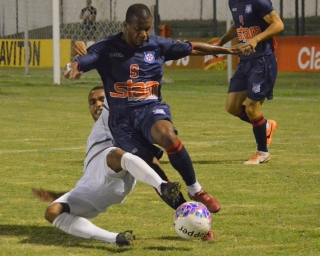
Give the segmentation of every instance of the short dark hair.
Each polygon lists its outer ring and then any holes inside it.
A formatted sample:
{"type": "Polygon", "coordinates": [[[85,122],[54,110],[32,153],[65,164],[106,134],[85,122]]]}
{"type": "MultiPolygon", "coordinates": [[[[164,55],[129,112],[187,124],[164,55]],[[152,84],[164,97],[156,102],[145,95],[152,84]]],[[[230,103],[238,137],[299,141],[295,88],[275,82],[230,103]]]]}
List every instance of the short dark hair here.
{"type": "Polygon", "coordinates": [[[96,86],[90,90],[88,97],[89,98],[91,93],[94,91],[102,89],[104,89],[104,87],[102,86],[96,86]]]}
{"type": "Polygon", "coordinates": [[[101,89],[105,89],[104,88],[101,84],[101,86],[96,86],[93,88],[92,88],[90,92],[101,89]]]}
{"type": "Polygon", "coordinates": [[[139,4],[134,4],[128,7],[126,14],[126,22],[130,23],[133,19],[135,17],[141,19],[148,19],[151,17],[153,17],[150,10],[146,5],[137,3],[139,4]]]}

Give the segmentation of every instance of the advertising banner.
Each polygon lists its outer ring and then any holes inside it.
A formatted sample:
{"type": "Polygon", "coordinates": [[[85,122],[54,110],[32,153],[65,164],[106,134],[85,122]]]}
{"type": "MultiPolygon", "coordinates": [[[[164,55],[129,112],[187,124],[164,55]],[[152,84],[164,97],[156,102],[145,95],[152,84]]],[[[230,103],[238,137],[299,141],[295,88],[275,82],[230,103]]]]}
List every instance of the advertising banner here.
{"type": "MultiPolygon", "coordinates": [[[[278,61],[278,70],[290,72],[320,72],[320,36],[300,36],[298,37],[276,37],[277,45],[276,54],[278,61]]],[[[227,60],[226,55],[219,55],[216,57],[210,55],[206,56],[188,56],[179,60],[167,61],[164,66],[165,69],[203,69],[207,70],[212,69],[221,70],[225,70],[227,66],[227,60]]],[[[24,40],[20,39],[10,40],[2,39],[0,42],[0,67],[24,67],[25,59],[25,53],[24,40]]],[[[46,39],[38,40],[34,39],[28,41],[29,45],[29,67],[53,67],[53,45],[52,40],[46,39]]],[[[60,39],[60,66],[62,67],[71,60],[71,40],[67,39],[60,39]]],[[[195,41],[206,42],[214,45],[220,38],[214,38],[209,40],[206,38],[189,38],[188,41],[195,41]]],[[[239,60],[235,55],[233,58],[234,65],[239,60]]]]}
{"type": "MultiPolygon", "coordinates": [[[[23,39],[15,39],[11,40],[1,39],[0,42],[0,67],[25,67],[25,47],[23,39]]],[[[38,67],[53,67],[53,41],[48,39],[42,40],[33,39],[28,41],[28,52],[29,68],[38,67]]],[[[63,67],[66,63],[70,62],[71,54],[71,40],[67,39],[60,39],[60,66],[63,67]]]]}
{"type": "Polygon", "coordinates": [[[277,57],[278,61],[278,71],[299,72],[320,72],[320,36],[300,36],[298,37],[278,37],[276,38],[278,45],[275,53],[277,57]]]}

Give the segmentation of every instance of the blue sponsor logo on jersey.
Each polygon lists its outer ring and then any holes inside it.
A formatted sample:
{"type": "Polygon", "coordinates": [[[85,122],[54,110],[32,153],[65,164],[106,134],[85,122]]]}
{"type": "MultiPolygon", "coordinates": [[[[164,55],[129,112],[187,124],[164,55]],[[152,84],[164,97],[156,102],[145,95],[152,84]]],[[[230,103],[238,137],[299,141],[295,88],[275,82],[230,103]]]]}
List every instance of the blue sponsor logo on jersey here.
{"type": "Polygon", "coordinates": [[[156,52],[150,51],[146,52],[144,52],[144,58],[145,62],[149,63],[153,63],[155,60],[155,58],[154,53],[156,52]]]}
{"type": "Polygon", "coordinates": [[[252,91],[255,93],[259,93],[261,89],[259,88],[261,88],[261,84],[253,84],[252,91]]]}
{"type": "Polygon", "coordinates": [[[245,9],[245,13],[246,13],[248,14],[252,12],[252,4],[247,4],[249,5],[246,5],[245,9]]]}

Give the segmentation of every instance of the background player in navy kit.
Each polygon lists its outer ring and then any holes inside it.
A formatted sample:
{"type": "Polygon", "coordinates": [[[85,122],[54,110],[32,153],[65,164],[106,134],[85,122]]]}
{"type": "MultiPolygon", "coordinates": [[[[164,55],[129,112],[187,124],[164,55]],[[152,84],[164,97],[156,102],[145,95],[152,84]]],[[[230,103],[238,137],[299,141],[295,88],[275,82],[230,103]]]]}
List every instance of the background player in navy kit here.
{"type": "Polygon", "coordinates": [[[175,133],[171,118],[170,107],[162,101],[161,90],[164,61],[178,59],[192,54],[196,55],[215,54],[240,54],[246,47],[223,48],[200,42],[182,42],[163,37],[150,35],[153,17],[148,7],[142,4],[134,4],[129,7],[126,14],[126,19],[123,24],[125,32],[103,39],[90,47],[86,55],[76,57],[65,74],[66,78],[75,79],[80,77],[82,73],[93,69],[97,70],[103,82],[107,101],[110,108],[109,125],[116,146],[139,156],[149,163],[154,156],[152,149],[153,144],[158,144],[167,152],[170,163],[180,174],[186,183],[188,192],[191,199],[205,204],[212,213],[218,212],[221,208],[219,202],[205,191],[197,181],[191,159],[186,149],[175,133]]]}
{"type": "Polygon", "coordinates": [[[257,145],[257,149],[254,155],[244,164],[260,164],[268,162],[270,158],[267,146],[271,144],[272,134],[275,130],[277,125],[274,120],[267,120],[262,116],[261,107],[266,97],[269,100],[273,98],[273,89],[277,74],[277,66],[276,57],[274,53],[274,36],[284,29],[283,23],[279,16],[273,8],[270,0],[229,0],[229,7],[233,17],[233,23],[228,31],[220,40],[217,45],[221,46],[228,42],[234,38],[238,37],[239,42],[251,47],[254,53],[247,55],[240,55],[240,62],[235,73],[230,81],[226,106],[226,110],[231,114],[238,117],[245,122],[251,123],[253,127],[253,131],[257,145]]]}

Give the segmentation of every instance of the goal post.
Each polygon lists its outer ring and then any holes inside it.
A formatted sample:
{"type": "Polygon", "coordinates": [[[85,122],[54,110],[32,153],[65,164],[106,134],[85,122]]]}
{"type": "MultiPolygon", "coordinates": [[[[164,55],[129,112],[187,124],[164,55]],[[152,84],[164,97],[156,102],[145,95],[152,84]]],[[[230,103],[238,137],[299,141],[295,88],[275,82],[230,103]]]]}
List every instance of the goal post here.
{"type": "Polygon", "coordinates": [[[28,59],[29,45],[28,41],[29,42],[28,21],[28,0],[25,0],[25,25],[24,36],[24,40],[25,56],[25,75],[28,75],[29,73],[29,64],[28,59]]]}
{"type": "Polygon", "coordinates": [[[59,0],[52,0],[52,7],[53,27],[53,80],[54,84],[59,84],[61,83],[60,64],[60,23],[59,10],[60,12],[59,0]]]}
{"type": "MultiPolygon", "coordinates": [[[[227,56],[227,78],[228,82],[230,81],[232,74],[233,70],[232,59],[233,61],[233,56],[229,54],[227,56]]],[[[232,17],[230,12],[229,11],[229,7],[228,2],[226,2],[227,6],[227,10],[226,27],[226,32],[228,31],[231,26],[232,21],[232,17]]],[[[226,46],[229,47],[231,46],[231,41],[229,41],[226,46]]]]}

